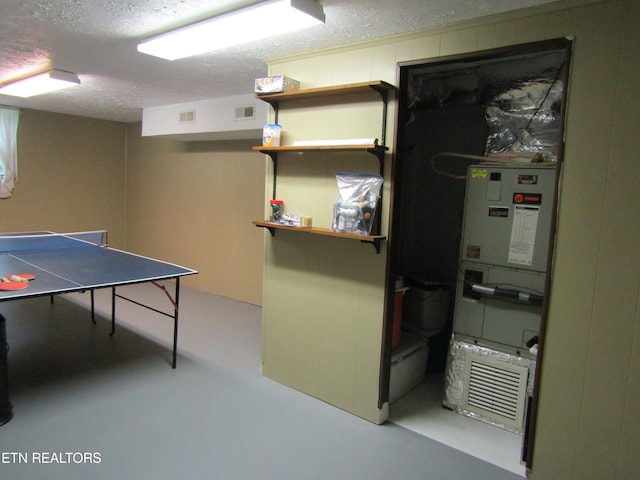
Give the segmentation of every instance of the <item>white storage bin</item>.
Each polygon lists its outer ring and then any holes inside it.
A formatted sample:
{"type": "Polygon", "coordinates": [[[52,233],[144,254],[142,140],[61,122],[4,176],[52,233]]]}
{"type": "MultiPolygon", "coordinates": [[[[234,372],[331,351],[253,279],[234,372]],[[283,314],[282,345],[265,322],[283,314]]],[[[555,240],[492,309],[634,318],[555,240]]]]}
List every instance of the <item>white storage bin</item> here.
{"type": "Polygon", "coordinates": [[[403,321],[408,328],[425,336],[433,336],[443,331],[446,326],[448,317],[450,298],[450,289],[445,286],[424,286],[411,285],[407,293],[404,298],[404,314],[403,321]]]}
{"type": "Polygon", "coordinates": [[[425,379],[428,356],[428,343],[426,339],[418,335],[412,334],[404,331],[400,343],[397,349],[393,351],[391,361],[390,384],[389,401],[393,402],[420,384],[425,379]]]}

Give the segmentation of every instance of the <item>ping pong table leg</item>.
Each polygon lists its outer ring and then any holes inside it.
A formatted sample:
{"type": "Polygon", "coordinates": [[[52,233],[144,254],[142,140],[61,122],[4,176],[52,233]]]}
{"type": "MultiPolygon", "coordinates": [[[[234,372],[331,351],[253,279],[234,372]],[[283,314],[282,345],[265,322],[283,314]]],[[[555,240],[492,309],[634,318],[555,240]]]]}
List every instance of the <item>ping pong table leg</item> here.
{"type": "Polygon", "coordinates": [[[172,368],[175,369],[177,365],[177,347],[178,325],[179,298],[180,282],[180,277],[175,277],[175,295],[174,302],[175,300],[174,315],[174,328],[173,349],[172,368]]]}
{"type": "Polygon", "coordinates": [[[112,286],[112,310],[111,327],[111,331],[110,335],[113,336],[115,332],[115,318],[116,298],[116,288],[112,286]]]}
{"type": "MultiPolygon", "coordinates": [[[[179,305],[180,277],[174,277],[175,283],[175,288],[174,299],[171,299],[174,306],[173,316],[164,311],[158,310],[152,307],[145,305],[134,300],[117,294],[116,291],[116,286],[112,287],[112,317],[111,321],[112,325],[110,334],[112,337],[115,333],[116,317],[116,298],[118,297],[150,310],[154,311],[165,316],[173,317],[174,321],[173,349],[172,356],[172,368],[175,369],[177,364],[177,341],[178,337],[179,305]]],[[[165,291],[170,299],[171,296],[165,291]]]]}
{"type": "Polygon", "coordinates": [[[91,303],[91,320],[94,325],[96,324],[95,317],[95,310],[94,293],[94,289],[91,289],[90,291],[91,303]]]}

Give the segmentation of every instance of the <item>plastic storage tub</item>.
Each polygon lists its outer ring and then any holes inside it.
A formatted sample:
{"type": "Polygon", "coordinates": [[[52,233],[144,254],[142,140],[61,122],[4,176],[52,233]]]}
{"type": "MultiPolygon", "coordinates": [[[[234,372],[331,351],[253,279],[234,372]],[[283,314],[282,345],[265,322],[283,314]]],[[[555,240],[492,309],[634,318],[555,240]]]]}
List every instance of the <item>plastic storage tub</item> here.
{"type": "Polygon", "coordinates": [[[403,332],[402,338],[398,347],[392,354],[391,363],[390,382],[389,401],[393,402],[420,384],[425,379],[428,357],[428,343],[427,339],[418,335],[408,332],[403,332]]]}
{"type": "Polygon", "coordinates": [[[403,319],[404,324],[409,329],[427,337],[435,335],[439,333],[445,329],[449,316],[450,294],[450,287],[442,285],[422,284],[415,282],[411,282],[410,287],[404,298],[403,319]]]}

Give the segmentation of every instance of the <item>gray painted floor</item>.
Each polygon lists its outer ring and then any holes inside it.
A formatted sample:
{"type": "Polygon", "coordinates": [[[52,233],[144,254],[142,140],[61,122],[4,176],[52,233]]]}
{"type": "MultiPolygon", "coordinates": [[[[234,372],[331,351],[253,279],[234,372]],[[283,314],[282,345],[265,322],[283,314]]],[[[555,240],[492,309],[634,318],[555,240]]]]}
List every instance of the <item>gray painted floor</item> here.
{"type": "MultiPolygon", "coordinates": [[[[391,423],[378,426],[260,376],[260,308],[184,288],[181,295],[180,353],[176,370],[170,369],[171,320],[145,311],[132,304],[118,302],[118,328],[115,337],[110,337],[106,311],[110,301],[109,291],[97,291],[98,325],[91,324],[86,306],[88,296],[74,295],[58,297],[52,306],[48,298],[2,303],[0,310],[7,319],[11,397],[15,417],[0,429],[0,476],[3,480],[32,479],[222,479],[327,479],[516,480],[522,477],[391,423]]],[[[128,294],[148,296],[159,305],[167,304],[163,292],[150,285],[127,287],[128,294]]]]}
{"type": "Polygon", "coordinates": [[[396,424],[501,467],[525,477],[527,469],[520,463],[523,436],[449,410],[441,406],[444,393],[444,374],[429,374],[420,385],[390,405],[390,421],[396,424]]]}

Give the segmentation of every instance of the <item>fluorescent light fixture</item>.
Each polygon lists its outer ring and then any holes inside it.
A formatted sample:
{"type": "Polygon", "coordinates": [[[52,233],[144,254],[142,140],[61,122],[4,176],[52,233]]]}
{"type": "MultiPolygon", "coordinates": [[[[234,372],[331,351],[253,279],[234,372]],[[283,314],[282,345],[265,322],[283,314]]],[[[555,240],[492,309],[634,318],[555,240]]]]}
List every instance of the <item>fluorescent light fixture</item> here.
{"type": "Polygon", "coordinates": [[[170,60],[191,56],[301,29],[324,23],[325,18],[322,6],[313,0],[268,0],[222,15],[174,30],[142,41],[137,48],[140,52],[170,60]]]}
{"type": "Polygon", "coordinates": [[[72,86],[79,85],[80,81],[75,73],[68,72],[55,69],[47,72],[38,74],[12,82],[0,87],[0,94],[27,98],[33,96],[58,90],[72,86]]]}

